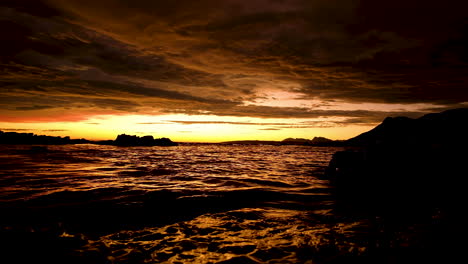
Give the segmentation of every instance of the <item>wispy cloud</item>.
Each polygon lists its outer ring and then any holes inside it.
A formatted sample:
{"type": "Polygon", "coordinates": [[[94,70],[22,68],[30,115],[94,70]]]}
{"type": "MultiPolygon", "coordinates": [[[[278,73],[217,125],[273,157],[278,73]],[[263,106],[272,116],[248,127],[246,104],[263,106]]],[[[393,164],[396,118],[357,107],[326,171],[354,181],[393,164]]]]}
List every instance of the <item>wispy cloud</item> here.
{"type": "Polygon", "coordinates": [[[47,132],[59,132],[70,131],[67,129],[44,129],[46,130],[42,130],[40,131],[47,132]]]}
{"type": "Polygon", "coordinates": [[[165,124],[169,124],[169,122],[140,122],[142,123],[137,123],[135,124],[144,125],[156,125],[165,124]]]}
{"type": "Polygon", "coordinates": [[[186,125],[201,124],[219,124],[238,125],[249,125],[256,126],[275,125],[289,125],[293,123],[263,123],[243,122],[223,121],[201,121],[181,120],[168,120],[167,122],[186,125]]]}
{"type": "Polygon", "coordinates": [[[279,128],[262,128],[257,130],[271,131],[278,131],[282,129],[279,128]]]}
{"type": "Polygon", "coordinates": [[[22,132],[31,131],[34,129],[23,129],[7,128],[0,128],[0,131],[9,132],[22,132]]]}

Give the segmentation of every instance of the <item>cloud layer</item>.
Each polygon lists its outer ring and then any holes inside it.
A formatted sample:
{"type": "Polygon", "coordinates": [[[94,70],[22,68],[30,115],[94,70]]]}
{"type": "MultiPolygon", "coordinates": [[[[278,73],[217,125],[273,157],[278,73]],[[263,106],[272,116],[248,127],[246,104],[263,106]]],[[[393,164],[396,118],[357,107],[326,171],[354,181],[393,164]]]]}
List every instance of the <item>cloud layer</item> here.
{"type": "Polygon", "coordinates": [[[394,1],[278,0],[203,0],[199,1],[105,0],[100,1],[76,0],[5,0],[0,7],[0,86],[0,119],[9,121],[40,120],[81,120],[96,114],[172,114],[176,113],[269,118],[301,118],[342,117],[351,122],[375,122],[387,115],[407,114],[415,116],[431,109],[412,109],[410,105],[417,104],[445,108],[456,107],[468,103],[468,17],[465,11],[468,6],[461,1],[394,1]],[[297,104],[275,106],[275,100],[282,100],[269,95],[273,90],[296,94],[297,104]],[[399,112],[382,109],[364,109],[367,103],[409,105],[399,112]],[[339,109],[340,102],[357,104],[357,109],[352,111],[339,109]],[[259,100],[272,100],[269,106],[255,104],[259,100]],[[308,99],[321,102],[313,105],[300,104],[308,99]]]}

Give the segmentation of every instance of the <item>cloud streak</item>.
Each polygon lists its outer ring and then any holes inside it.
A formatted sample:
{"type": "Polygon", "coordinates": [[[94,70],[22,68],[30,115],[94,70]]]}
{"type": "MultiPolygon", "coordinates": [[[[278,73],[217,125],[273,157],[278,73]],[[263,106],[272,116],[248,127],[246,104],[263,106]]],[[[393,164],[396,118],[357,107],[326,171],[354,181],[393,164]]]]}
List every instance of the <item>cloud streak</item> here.
{"type": "Polygon", "coordinates": [[[167,122],[185,125],[202,124],[209,124],[238,125],[260,126],[269,125],[289,125],[292,123],[261,123],[243,122],[223,121],[196,121],[176,120],[168,120],[167,122]]]}

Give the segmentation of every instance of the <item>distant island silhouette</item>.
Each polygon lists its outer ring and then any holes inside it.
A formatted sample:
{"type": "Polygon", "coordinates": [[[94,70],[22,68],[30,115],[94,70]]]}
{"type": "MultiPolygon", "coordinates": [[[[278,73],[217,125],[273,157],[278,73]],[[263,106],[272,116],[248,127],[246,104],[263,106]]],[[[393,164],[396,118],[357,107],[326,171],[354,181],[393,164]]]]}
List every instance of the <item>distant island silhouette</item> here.
{"type": "Polygon", "coordinates": [[[119,134],[115,140],[96,141],[92,141],[84,139],[72,139],[68,136],[64,137],[58,137],[42,135],[38,135],[30,133],[4,132],[0,130],[0,144],[36,145],[54,145],[77,144],[93,144],[104,145],[127,146],[176,146],[179,144],[172,141],[168,138],[161,138],[155,139],[151,135],[140,137],[133,135],[119,134]]]}
{"type": "MultiPolygon", "coordinates": [[[[105,145],[128,146],[175,146],[179,144],[165,137],[155,139],[152,135],[148,135],[140,137],[135,135],[131,135],[121,134],[117,136],[115,140],[107,140],[93,141],[82,138],[83,139],[72,139],[68,136],[62,137],[56,136],[38,135],[31,133],[8,132],[0,131],[0,144],[36,145],[53,145],[76,144],[92,144],[105,145]]],[[[209,143],[211,144],[234,145],[292,145],[315,146],[343,146],[346,141],[340,140],[333,140],[322,137],[315,137],[311,140],[302,138],[287,138],[281,141],[249,140],[228,141],[219,143],[209,143]]]]}
{"type": "Polygon", "coordinates": [[[56,145],[73,144],[77,144],[90,143],[92,142],[85,139],[72,139],[68,136],[62,137],[56,136],[58,137],[42,135],[37,135],[32,133],[28,133],[6,132],[0,131],[0,144],[8,144],[31,145],[56,145]]]}
{"type": "Polygon", "coordinates": [[[315,146],[343,146],[345,141],[341,140],[332,140],[327,138],[321,137],[315,137],[311,140],[302,138],[287,138],[281,141],[275,141],[253,140],[244,140],[230,141],[222,142],[219,144],[236,145],[292,145],[315,146]]]}
{"type": "Polygon", "coordinates": [[[172,141],[168,138],[162,138],[154,139],[153,136],[149,135],[141,137],[140,137],[133,135],[119,134],[113,143],[113,145],[122,146],[176,146],[179,144],[172,141]]]}
{"type": "Polygon", "coordinates": [[[315,137],[311,140],[300,138],[289,138],[285,139],[280,143],[283,145],[300,145],[321,146],[341,146],[345,143],[344,142],[343,140],[333,140],[323,137],[315,137]]]}

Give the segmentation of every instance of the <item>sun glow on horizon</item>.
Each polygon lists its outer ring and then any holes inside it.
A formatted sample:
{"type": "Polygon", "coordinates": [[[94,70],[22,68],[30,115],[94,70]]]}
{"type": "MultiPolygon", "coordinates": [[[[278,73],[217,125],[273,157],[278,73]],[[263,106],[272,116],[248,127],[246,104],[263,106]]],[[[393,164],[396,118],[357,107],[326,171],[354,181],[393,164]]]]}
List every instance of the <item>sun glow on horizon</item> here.
{"type": "Polygon", "coordinates": [[[345,126],[334,123],[339,121],[331,118],[313,119],[260,118],[204,115],[192,115],[176,114],[174,115],[106,115],[96,116],[83,121],[67,122],[48,122],[22,123],[0,122],[0,130],[30,133],[41,135],[62,136],[69,136],[73,138],[85,138],[89,140],[105,140],[114,139],[119,134],[142,135],[152,135],[156,138],[167,137],[174,141],[181,142],[219,142],[237,140],[282,140],[289,137],[310,139],[316,136],[321,136],[333,139],[347,139],[370,129],[374,125],[349,125],[345,126]]]}

